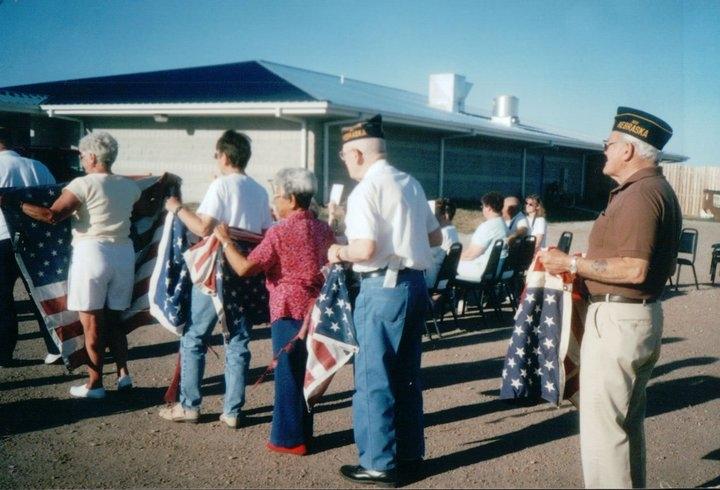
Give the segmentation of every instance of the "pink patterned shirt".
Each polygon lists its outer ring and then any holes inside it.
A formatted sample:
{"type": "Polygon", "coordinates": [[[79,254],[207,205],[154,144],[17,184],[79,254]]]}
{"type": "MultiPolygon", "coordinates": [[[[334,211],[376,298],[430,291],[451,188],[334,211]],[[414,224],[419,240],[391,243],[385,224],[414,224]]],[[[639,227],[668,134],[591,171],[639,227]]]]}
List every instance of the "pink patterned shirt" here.
{"type": "Polygon", "coordinates": [[[259,266],[266,273],[266,283],[269,294],[270,320],[274,321],[284,317],[288,317],[299,320],[303,319],[313,298],[317,296],[324,282],[320,269],[327,261],[327,250],[334,241],[334,235],[330,227],[324,222],[315,219],[310,211],[299,210],[269,229],[261,243],[249,254],[248,259],[259,266]]]}

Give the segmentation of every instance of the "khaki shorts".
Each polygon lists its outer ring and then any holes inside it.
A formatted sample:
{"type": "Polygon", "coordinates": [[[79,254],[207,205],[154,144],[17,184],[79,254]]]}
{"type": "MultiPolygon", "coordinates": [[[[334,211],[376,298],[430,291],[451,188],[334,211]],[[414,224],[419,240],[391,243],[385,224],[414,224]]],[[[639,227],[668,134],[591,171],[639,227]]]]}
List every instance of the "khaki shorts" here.
{"type": "Polygon", "coordinates": [[[74,242],[68,277],[68,293],[67,306],[70,311],[89,311],[102,309],[106,306],[110,309],[119,311],[127,309],[131,303],[134,281],[134,251],[131,243],[118,244],[87,239],[74,242]]]}

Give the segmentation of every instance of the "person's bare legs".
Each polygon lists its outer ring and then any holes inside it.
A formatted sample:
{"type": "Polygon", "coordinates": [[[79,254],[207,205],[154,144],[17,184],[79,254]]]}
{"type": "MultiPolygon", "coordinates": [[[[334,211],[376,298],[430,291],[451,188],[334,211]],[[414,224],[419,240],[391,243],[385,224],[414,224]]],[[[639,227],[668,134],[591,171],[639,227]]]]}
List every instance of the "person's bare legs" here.
{"type": "Polygon", "coordinates": [[[121,323],[121,311],[116,310],[106,309],[106,329],[108,346],[116,364],[118,378],[129,375],[127,364],[128,354],[128,347],[127,338],[123,327],[121,323]]]}
{"type": "Polygon", "coordinates": [[[85,346],[89,360],[87,365],[89,380],[86,386],[89,389],[101,388],[103,385],[102,379],[103,357],[105,345],[104,336],[105,319],[103,310],[79,311],[80,321],[83,327],[85,342],[85,346]]]}

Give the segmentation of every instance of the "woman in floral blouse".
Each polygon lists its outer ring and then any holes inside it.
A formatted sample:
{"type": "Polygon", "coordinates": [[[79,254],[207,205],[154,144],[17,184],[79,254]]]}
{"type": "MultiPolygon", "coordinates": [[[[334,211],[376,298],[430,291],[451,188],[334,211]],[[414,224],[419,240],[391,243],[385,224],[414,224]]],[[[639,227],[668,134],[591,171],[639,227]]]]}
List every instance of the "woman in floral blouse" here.
{"type": "MultiPolygon", "coordinates": [[[[222,242],[226,258],[238,275],[250,275],[265,272],[270,306],[271,332],[273,352],[277,353],[298,334],[306,314],[319,293],[324,281],[321,268],[326,262],[328,248],[334,241],[333,232],[327,224],[316,219],[309,208],[317,186],[315,176],[310,172],[300,168],[288,168],[278,172],[273,180],[275,213],[281,221],[268,230],[263,240],[246,258],[235,248],[225,224],[216,228],[215,235],[222,242]]],[[[280,354],[275,371],[275,399],[271,433],[267,448],[273,451],[302,455],[307,454],[309,441],[312,436],[312,416],[305,407],[303,388],[307,353],[304,343],[297,341],[292,352],[280,354]]]]}

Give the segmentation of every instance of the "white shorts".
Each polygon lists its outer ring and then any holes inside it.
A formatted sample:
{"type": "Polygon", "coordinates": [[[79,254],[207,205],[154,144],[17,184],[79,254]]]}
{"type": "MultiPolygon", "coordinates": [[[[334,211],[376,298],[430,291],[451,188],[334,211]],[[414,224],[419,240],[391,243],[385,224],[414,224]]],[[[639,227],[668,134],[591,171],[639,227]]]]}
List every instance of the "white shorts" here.
{"type": "Polygon", "coordinates": [[[73,248],[68,277],[68,288],[67,309],[73,311],[86,311],[99,310],[107,307],[113,310],[124,310],[130,307],[134,283],[134,273],[135,261],[133,245],[129,243],[120,244],[90,240],[80,240],[72,244],[73,248]]]}

